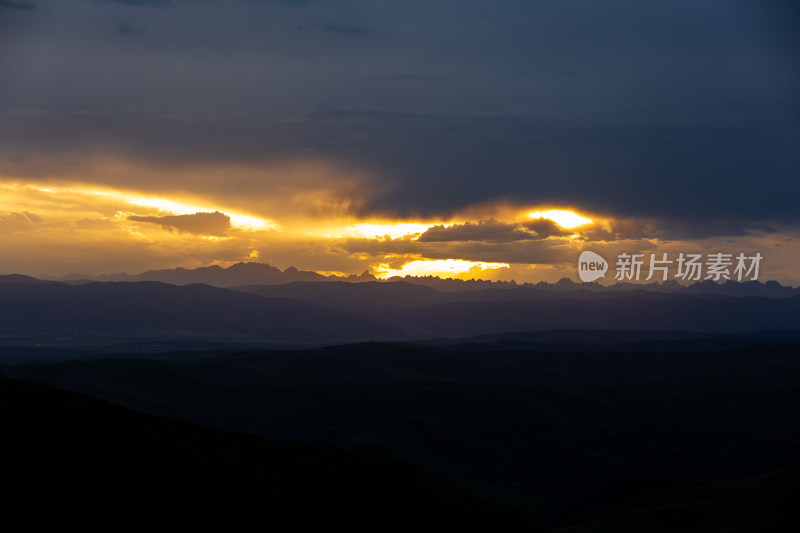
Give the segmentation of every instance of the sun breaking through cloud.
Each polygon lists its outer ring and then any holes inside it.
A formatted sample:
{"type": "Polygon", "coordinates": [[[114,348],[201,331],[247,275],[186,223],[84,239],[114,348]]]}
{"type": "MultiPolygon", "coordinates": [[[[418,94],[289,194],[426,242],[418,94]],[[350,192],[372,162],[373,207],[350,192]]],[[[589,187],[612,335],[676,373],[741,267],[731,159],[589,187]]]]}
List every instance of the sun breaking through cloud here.
{"type": "Polygon", "coordinates": [[[537,219],[542,218],[554,221],[560,226],[567,229],[571,229],[588,224],[592,224],[592,220],[569,210],[557,209],[551,209],[543,211],[537,211],[529,213],[528,216],[533,219],[537,219]]]}

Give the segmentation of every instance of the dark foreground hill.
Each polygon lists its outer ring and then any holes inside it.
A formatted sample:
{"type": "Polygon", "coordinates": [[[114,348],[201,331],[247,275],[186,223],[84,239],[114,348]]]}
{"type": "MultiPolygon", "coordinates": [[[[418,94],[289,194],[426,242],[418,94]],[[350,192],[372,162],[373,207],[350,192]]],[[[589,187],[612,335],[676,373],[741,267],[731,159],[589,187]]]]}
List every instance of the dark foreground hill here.
{"type": "Polygon", "coordinates": [[[328,442],[349,447],[370,449],[404,459],[446,477],[470,491],[496,503],[521,507],[540,528],[570,531],[742,531],[794,531],[800,507],[800,417],[800,346],[797,341],[643,341],[615,348],[572,345],[569,351],[551,351],[517,337],[514,341],[476,342],[438,346],[372,343],[302,351],[258,351],[204,359],[113,359],[6,367],[8,375],[68,387],[143,411],[271,438],[328,442]]]}
{"type": "Polygon", "coordinates": [[[0,378],[0,445],[3,451],[3,523],[30,530],[46,526],[87,531],[171,530],[268,531],[414,531],[422,525],[440,530],[515,530],[522,523],[505,510],[479,500],[443,480],[405,462],[366,451],[345,450],[331,445],[278,442],[205,428],[139,414],[83,396],[46,387],[0,378]]]}

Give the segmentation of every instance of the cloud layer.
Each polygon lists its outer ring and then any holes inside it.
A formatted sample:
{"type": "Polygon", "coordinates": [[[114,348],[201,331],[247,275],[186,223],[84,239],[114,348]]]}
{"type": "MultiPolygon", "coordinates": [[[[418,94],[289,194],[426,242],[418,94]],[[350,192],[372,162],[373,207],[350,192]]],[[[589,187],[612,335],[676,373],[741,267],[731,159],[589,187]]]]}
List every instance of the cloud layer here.
{"type": "Polygon", "coordinates": [[[195,0],[0,0],[0,100],[0,184],[56,189],[73,187],[179,200],[202,210],[147,210],[111,200],[95,208],[81,195],[71,207],[36,192],[0,203],[0,225],[14,231],[3,236],[10,250],[27,253],[26,268],[42,265],[68,229],[87,246],[99,239],[136,264],[225,261],[258,255],[286,266],[358,272],[371,266],[428,258],[496,262],[519,266],[567,264],[577,245],[648,247],[758,242],[781,251],[794,246],[800,219],[795,199],[800,196],[800,32],[800,9],[794,3],[709,0],[688,3],[608,1],[540,2],[461,0],[399,2],[271,0],[209,1],[195,0]],[[574,231],[516,215],[533,206],[573,209],[603,221],[574,231]],[[375,221],[424,222],[428,228],[416,236],[385,240],[346,232],[347,225],[375,221]],[[232,218],[236,212],[275,222],[269,231],[250,233],[232,218]],[[131,239],[143,248],[136,257],[124,252],[131,239]]]}
{"type": "Polygon", "coordinates": [[[182,231],[199,235],[220,236],[224,236],[231,227],[231,220],[229,216],[218,211],[211,213],[206,213],[202,212],[186,215],[150,216],[129,216],[128,220],[140,222],[152,223],[157,224],[164,228],[170,229],[173,228],[182,231]]]}
{"type": "Polygon", "coordinates": [[[567,203],[618,215],[721,217],[752,221],[768,215],[796,219],[800,137],[798,8],[790,3],[705,2],[642,4],[618,1],[563,4],[458,2],[376,4],[353,0],[332,2],[52,1],[29,2],[7,2],[0,28],[5,52],[0,55],[0,68],[11,74],[0,85],[0,173],[9,177],[82,175],[87,181],[104,182],[108,177],[91,162],[102,155],[132,168],[161,169],[134,177],[139,188],[160,187],[168,172],[173,189],[226,195],[225,187],[213,182],[195,184],[189,169],[179,178],[165,166],[224,168],[236,163],[256,190],[276,184],[261,171],[307,160],[329,169],[331,182],[344,170],[362,177],[371,190],[367,210],[439,216],[482,201],[513,201],[520,204],[567,203]]]}

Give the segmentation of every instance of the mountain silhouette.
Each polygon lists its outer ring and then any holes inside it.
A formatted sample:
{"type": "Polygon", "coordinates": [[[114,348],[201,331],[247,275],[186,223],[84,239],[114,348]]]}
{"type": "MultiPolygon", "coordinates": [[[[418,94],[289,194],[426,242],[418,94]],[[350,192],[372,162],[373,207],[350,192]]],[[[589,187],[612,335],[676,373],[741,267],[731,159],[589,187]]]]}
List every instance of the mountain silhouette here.
{"type": "Polygon", "coordinates": [[[38,281],[31,278],[6,277],[0,288],[0,342],[9,345],[49,344],[61,346],[147,340],[322,344],[378,340],[402,340],[440,338],[463,338],[479,335],[570,329],[630,331],[649,330],[713,333],[750,333],[767,330],[800,331],[800,296],[778,298],[636,291],[594,291],[585,289],[556,293],[532,287],[496,288],[473,291],[440,292],[428,287],[402,282],[297,282],[288,284],[247,286],[232,290],[200,284],[176,285],[159,282],[93,282],[78,284],[38,281]]]}
{"type": "Polygon", "coordinates": [[[75,344],[140,339],[260,340],[295,343],[343,342],[368,339],[395,338],[400,335],[399,330],[379,320],[350,311],[320,306],[283,298],[270,298],[204,285],[177,286],[158,282],[95,282],[81,285],[70,285],[62,283],[0,283],[0,340],[6,343],[21,342],[75,344]]]}
{"type": "Polygon", "coordinates": [[[428,287],[441,292],[474,292],[491,289],[513,290],[519,288],[537,289],[544,292],[565,293],[580,291],[601,292],[620,292],[641,291],[665,293],[706,294],[716,294],[730,296],[755,296],[781,298],[800,295],[800,288],[784,286],[775,281],[747,281],[741,282],[730,280],[721,283],[705,280],[687,286],[671,280],[665,282],[639,283],[621,282],[607,286],[596,283],[577,283],[568,278],[563,278],[555,283],[540,282],[519,284],[514,281],[462,280],[432,276],[396,276],[381,281],[367,271],[359,275],[338,276],[334,275],[325,276],[316,272],[289,267],[282,271],[266,263],[241,262],[225,268],[217,265],[192,269],[180,268],[147,271],[136,275],[124,273],[93,275],[74,273],[59,277],[43,277],[47,280],[69,282],[75,284],[93,281],[156,281],[178,285],[196,284],[200,283],[225,288],[264,285],[277,285],[298,282],[342,282],[357,283],[366,282],[397,283],[428,287]]]}
{"type": "Polygon", "coordinates": [[[44,284],[53,283],[52,281],[48,281],[28,276],[17,274],[11,274],[9,275],[0,275],[0,284],[10,283],[13,284],[44,284]]]}
{"type": "Polygon", "coordinates": [[[291,266],[282,271],[275,267],[265,263],[241,262],[225,268],[217,265],[188,269],[180,267],[172,269],[151,270],[135,275],[123,273],[100,275],[95,276],[76,273],[52,279],[59,281],[125,281],[129,282],[142,281],[155,281],[177,285],[198,284],[205,284],[220,287],[229,287],[237,285],[258,284],[277,284],[298,281],[322,281],[331,280],[368,281],[375,280],[374,276],[364,273],[358,276],[341,277],[337,276],[327,276],[311,271],[303,271],[291,266]]]}

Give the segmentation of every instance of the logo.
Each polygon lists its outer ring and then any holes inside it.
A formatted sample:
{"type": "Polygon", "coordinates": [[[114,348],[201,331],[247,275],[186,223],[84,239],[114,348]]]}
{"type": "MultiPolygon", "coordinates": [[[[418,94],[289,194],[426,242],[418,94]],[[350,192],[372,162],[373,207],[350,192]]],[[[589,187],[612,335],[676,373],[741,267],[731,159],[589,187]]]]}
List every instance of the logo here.
{"type": "MultiPolygon", "coordinates": [[[[754,281],[758,280],[760,264],[764,257],[758,252],[749,256],[742,252],[737,255],[730,253],[707,253],[704,260],[703,254],[681,253],[673,260],[668,252],[664,252],[659,259],[655,253],[649,254],[649,262],[645,259],[646,253],[618,253],[615,266],[616,272],[615,279],[622,282],[629,281],[639,281],[646,272],[645,282],[655,278],[665,282],[671,278],[678,280],[691,281],[711,280],[717,282],[734,279],[740,282],[749,280],[754,281]]],[[[590,251],[583,251],[579,256],[578,273],[582,282],[592,282],[605,276],[609,266],[605,259],[598,254],[590,251]]]]}
{"type": "Polygon", "coordinates": [[[580,255],[579,259],[578,270],[579,276],[582,282],[591,282],[603,277],[608,270],[608,263],[603,257],[596,253],[589,251],[583,251],[580,255]]]}

